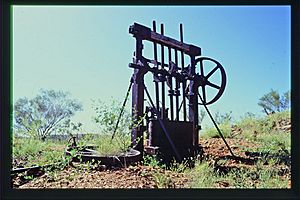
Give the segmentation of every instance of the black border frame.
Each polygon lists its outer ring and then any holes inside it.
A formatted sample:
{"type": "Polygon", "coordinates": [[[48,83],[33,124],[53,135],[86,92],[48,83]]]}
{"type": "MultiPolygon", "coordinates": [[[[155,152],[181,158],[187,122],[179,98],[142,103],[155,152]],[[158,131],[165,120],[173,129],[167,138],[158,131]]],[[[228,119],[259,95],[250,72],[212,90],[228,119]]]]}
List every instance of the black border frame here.
{"type": "Polygon", "coordinates": [[[13,1],[3,0],[1,8],[2,21],[1,26],[1,38],[3,46],[1,53],[1,76],[0,80],[1,88],[1,96],[0,100],[1,110],[1,130],[0,134],[1,150],[1,197],[4,199],[70,199],[149,199],[157,198],[168,199],[264,199],[300,199],[300,166],[299,162],[300,152],[300,136],[300,122],[300,107],[299,90],[300,86],[299,71],[300,66],[299,59],[300,54],[299,49],[300,45],[299,41],[300,31],[299,21],[300,17],[300,3],[296,0],[266,0],[258,2],[257,0],[247,0],[241,1],[237,0],[231,1],[223,1],[215,0],[207,1],[198,0],[194,2],[186,2],[178,0],[142,1],[144,2],[131,0],[127,1],[120,0],[88,1],[80,0],[76,1],[64,0],[65,1],[53,0],[42,1],[40,0],[11,0],[13,1]],[[10,112],[12,109],[11,96],[12,98],[12,83],[11,52],[11,33],[12,5],[141,5],[147,5],[225,5],[286,5],[291,7],[291,100],[291,105],[292,109],[291,114],[292,129],[291,133],[292,145],[292,189],[231,189],[190,189],[146,190],[132,189],[128,190],[114,189],[105,189],[101,190],[93,189],[46,189],[36,190],[24,189],[20,190],[12,189],[10,185],[11,148],[10,147],[10,112]]]}

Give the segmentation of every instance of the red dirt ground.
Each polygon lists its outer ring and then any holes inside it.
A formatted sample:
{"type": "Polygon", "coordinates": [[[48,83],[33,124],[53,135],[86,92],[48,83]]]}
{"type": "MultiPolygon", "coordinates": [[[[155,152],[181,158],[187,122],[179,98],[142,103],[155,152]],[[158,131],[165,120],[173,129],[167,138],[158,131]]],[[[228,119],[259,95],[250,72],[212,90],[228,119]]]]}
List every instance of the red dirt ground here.
{"type": "MultiPolygon", "coordinates": [[[[81,167],[68,167],[63,170],[51,174],[45,173],[29,181],[24,180],[24,176],[20,174],[12,178],[12,183],[14,188],[156,188],[160,187],[169,188],[184,188],[189,187],[190,178],[188,174],[173,172],[156,167],[144,166],[140,164],[138,164],[125,168],[107,169],[103,169],[100,171],[92,170],[88,171],[80,168],[81,167]],[[160,176],[161,173],[165,176],[160,176]]],[[[251,147],[255,149],[256,145],[240,139],[226,139],[233,152],[238,159],[232,159],[231,155],[224,143],[220,138],[212,138],[210,139],[200,139],[200,143],[204,150],[204,156],[214,167],[217,171],[226,172],[231,169],[244,167],[249,168],[254,167],[255,160],[260,158],[258,155],[252,155],[242,150],[241,147],[251,147]],[[223,160],[222,164],[220,164],[219,160],[223,160]]],[[[280,170],[282,170],[282,179],[290,179],[290,172],[286,165],[279,165],[280,170]]],[[[220,183],[219,188],[227,187],[228,183],[220,183]]]]}

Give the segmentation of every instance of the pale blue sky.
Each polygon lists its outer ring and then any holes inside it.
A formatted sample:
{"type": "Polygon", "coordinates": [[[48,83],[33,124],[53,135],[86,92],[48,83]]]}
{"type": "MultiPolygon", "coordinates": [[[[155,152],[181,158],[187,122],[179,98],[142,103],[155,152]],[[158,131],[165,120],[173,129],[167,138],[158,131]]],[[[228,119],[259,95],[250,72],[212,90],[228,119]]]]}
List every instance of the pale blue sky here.
{"type": "MultiPolygon", "coordinates": [[[[32,97],[36,95],[40,88],[62,90],[69,91],[72,95],[83,103],[84,111],[76,115],[75,120],[83,121],[88,131],[93,127],[90,123],[93,113],[91,109],[91,99],[99,99],[108,100],[111,96],[122,101],[126,92],[132,72],[128,65],[132,60],[133,53],[135,46],[135,40],[128,32],[129,26],[136,22],[152,28],[152,21],[156,20],[157,24],[164,23],[165,29],[165,35],[179,39],[179,24],[184,23],[184,41],[202,48],[202,56],[210,57],[217,60],[224,66],[227,76],[227,85],[224,93],[220,99],[209,107],[213,114],[217,111],[224,113],[231,111],[236,120],[247,111],[262,115],[261,109],[257,104],[259,98],[272,88],[282,93],[290,89],[291,22],[290,18],[291,12],[289,6],[160,6],[37,6],[13,6],[13,93],[14,101],[21,97],[32,97]]],[[[152,46],[147,44],[144,49],[146,54],[151,55],[152,46]]],[[[150,80],[147,85],[151,88],[153,84],[150,80]]],[[[207,118],[204,124],[210,124],[207,118]]]]}

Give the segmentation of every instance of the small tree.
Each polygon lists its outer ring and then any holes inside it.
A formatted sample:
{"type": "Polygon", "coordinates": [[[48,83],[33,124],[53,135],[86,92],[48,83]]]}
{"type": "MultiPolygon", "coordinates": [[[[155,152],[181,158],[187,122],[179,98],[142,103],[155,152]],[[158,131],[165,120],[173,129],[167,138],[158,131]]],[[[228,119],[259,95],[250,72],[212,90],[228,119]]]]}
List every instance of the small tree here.
{"type": "Polygon", "coordinates": [[[120,119],[116,132],[114,132],[116,127],[116,124],[122,108],[121,104],[122,103],[117,100],[112,98],[109,103],[107,103],[98,99],[98,101],[94,101],[94,103],[93,108],[96,114],[97,115],[93,117],[93,121],[98,124],[100,129],[101,129],[102,134],[111,135],[115,134],[118,137],[115,137],[116,141],[117,141],[119,146],[122,151],[127,151],[131,143],[130,137],[131,131],[131,129],[135,122],[133,122],[131,115],[129,111],[125,109],[123,112],[122,116],[120,119]]]}
{"type": "MultiPolygon", "coordinates": [[[[115,128],[118,117],[122,108],[121,105],[123,104],[117,100],[112,98],[109,103],[103,101],[99,99],[96,101],[94,101],[93,108],[96,114],[97,115],[93,117],[93,121],[98,124],[102,132],[102,133],[111,134],[113,133],[115,128]]],[[[126,133],[130,132],[131,120],[131,115],[128,110],[125,109],[121,118],[120,119],[119,125],[117,131],[119,133],[126,133]]]]}
{"type": "Polygon", "coordinates": [[[288,92],[285,92],[281,98],[281,107],[283,110],[287,110],[290,109],[290,91],[286,91],[288,92]]]}
{"type": "Polygon", "coordinates": [[[290,93],[289,91],[285,92],[281,97],[278,92],[272,89],[270,89],[272,90],[268,93],[262,96],[259,100],[258,105],[262,107],[264,112],[268,115],[276,112],[280,112],[286,110],[288,110],[290,107],[290,93]]]}
{"type": "Polygon", "coordinates": [[[59,127],[57,130],[59,133],[67,134],[72,137],[75,135],[76,135],[78,139],[78,133],[79,135],[82,131],[82,125],[84,125],[80,122],[76,122],[78,123],[73,122],[69,119],[66,119],[59,127]]]}
{"type": "Polygon", "coordinates": [[[19,99],[15,102],[14,109],[14,127],[17,132],[44,140],[52,133],[57,130],[62,126],[64,121],[69,119],[70,117],[74,115],[76,111],[82,110],[82,105],[74,99],[70,98],[70,94],[66,92],[60,91],[49,90],[41,89],[38,95],[32,99],[29,99],[25,97],[19,99]]]}

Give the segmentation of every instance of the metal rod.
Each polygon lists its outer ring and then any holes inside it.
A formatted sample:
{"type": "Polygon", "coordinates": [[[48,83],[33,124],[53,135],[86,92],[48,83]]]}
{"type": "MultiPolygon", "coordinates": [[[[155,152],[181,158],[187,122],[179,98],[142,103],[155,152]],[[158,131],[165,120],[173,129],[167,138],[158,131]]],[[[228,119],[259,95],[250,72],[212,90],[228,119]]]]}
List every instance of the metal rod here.
{"type": "MultiPolygon", "coordinates": [[[[170,119],[172,120],[174,119],[174,115],[173,108],[174,107],[173,102],[173,82],[172,84],[173,80],[171,79],[173,79],[171,75],[167,78],[169,78],[169,85],[170,83],[169,87],[170,86],[169,90],[170,104],[170,116],[171,114],[170,119]]],[[[171,62],[172,58],[171,52],[171,48],[169,46],[168,51],[169,63],[171,62]]],[[[169,69],[170,71],[170,68],[169,69]]]]}
{"type": "MultiPolygon", "coordinates": [[[[166,116],[165,115],[165,84],[163,80],[162,83],[162,111],[163,115],[162,117],[164,120],[166,116]]],[[[161,45],[161,67],[163,70],[164,66],[164,47],[165,46],[161,45]]],[[[161,35],[164,35],[164,26],[165,25],[161,24],[161,35]]]]}
{"type": "Polygon", "coordinates": [[[200,94],[198,92],[198,95],[200,99],[208,114],[217,130],[222,139],[230,152],[233,157],[235,157],[235,156],[227,142],[221,132],[216,123],[207,107],[202,98],[200,94]]]}
{"type": "Polygon", "coordinates": [[[29,167],[19,168],[11,169],[11,175],[19,173],[22,173],[27,171],[27,172],[29,171],[37,173],[36,172],[38,171],[44,169],[42,168],[54,167],[59,165],[63,162],[58,162],[56,163],[49,164],[42,166],[37,166],[29,167]]]}
{"type": "MultiPolygon", "coordinates": [[[[186,99],[185,92],[186,84],[185,79],[182,83],[182,89],[183,105],[183,120],[186,121],[186,99]]],[[[180,40],[183,44],[183,26],[181,22],[180,25],[180,40]]],[[[181,61],[182,71],[184,68],[184,53],[185,52],[181,51],[181,61]]]]}
{"type": "Polygon", "coordinates": [[[127,101],[131,88],[131,87],[133,83],[131,80],[126,94],[126,95],[125,99],[124,99],[120,114],[119,114],[117,122],[113,133],[111,139],[111,143],[114,137],[120,121],[122,115],[127,101]]]}
{"type": "MultiPolygon", "coordinates": [[[[156,101],[156,107],[159,108],[159,83],[157,82],[155,82],[155,91],[156,95],[155,93],[156,101]]],[[[157,61],[157,44],[154,42],[153,41],[154,47],[154,59],[156,63],[157,61]]],[[[156,21],[153,21],[153,32],[156,32],[156,21]]],[[[158,69],[158,64],[157,67],[158,69]]]]}
{"type": "MultiPolygon", "coordinates": [[[[203,99],[204,105],[206,102],[206,98],[205,85],[201,86],[202,89],[203,99]]],[[[205,76],[204,73],[203,63],[201,60],[200,65],[200,71],[201,75],[205,76]]]]}
{"type": "MultiPolygon", "coordinates": [[[[199,125],[198,120],[199,122],[198,115],[198,99],[197,95],[198,91],[198,87],[196,85],[195,80],[191,80],[190,89],[191,94],[189,104],[189,119],[194,122],[193,123],[194,128],[193,133],[194,131],[193,137],[194,135],[193,139],[194,145],[198,145],[199,141],[199,136],[198,138],[199,133],[199,129],[198,128],[199,125]]],[[[191,55],[190,57],[191,61],[191,65],[190,72],[189,72],[192,76],[196,74],[196,68],[195,64],[196,64],[195,60],[195,56],[191,55]]]]}
{"type": "MultiPolygon", "coordinates": [[[[181,103],[178,109],[178,113],[180,113],[181,107],[182,109],[183,101],[181,101],[181,103]]],[[[178,121],[179,120],[179,116],[177,116],[176,121],[178,121]]]]}
{"type": "MultiPolygon", "coordinates": [[[[179,94],[180,84],[177,79],[176,77],[175,81],[176,85],[175,88],[176,94],[175,98],[176,116],[176,121],[180,120],[179,119],[179,94]]],[[[175,65],[177,68],[178,64],[178,56],[177,52],[178,53],[176,49],[174,50],[175,54],[175,65]]]]}
{"type": "Polygon", "coordinates": [[[146,96],[147,95],[152,107],[153,107],[155,113],[156,113],[158,121],[159,121],[160,125],[164,132],[174,152],[178,160],[181,160],[181,157],[178,152],[169,134],[166,129],[166,127],[165,127],[163,122],[160,116],[160,114],[157,109],[156,109],[154,104],[148,91],[146,86],[144,84],[144,88],[146,92],[146,96]]]}

